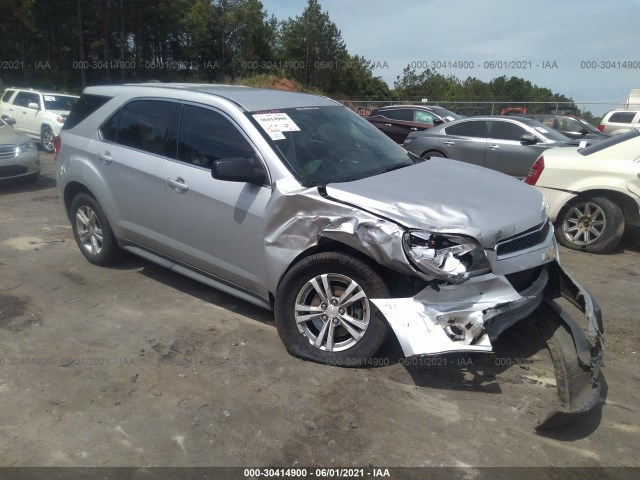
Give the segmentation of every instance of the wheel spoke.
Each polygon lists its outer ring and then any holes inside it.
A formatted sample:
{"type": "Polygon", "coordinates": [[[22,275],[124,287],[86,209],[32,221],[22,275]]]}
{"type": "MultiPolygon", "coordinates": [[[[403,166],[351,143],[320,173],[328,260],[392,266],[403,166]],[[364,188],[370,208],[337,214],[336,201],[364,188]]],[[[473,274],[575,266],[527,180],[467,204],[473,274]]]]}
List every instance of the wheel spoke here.
{"type": "Polygon", "coordinates": [[[101,245],[103,242],[103,234],[101,229],[97,228],[94,231],[94,235],[101,245]]]}
{"type": "Polygon", "coordinates": [[[87,216],[85,211],[81,209],[78,209],[77,212],[76,217],[85,227],[89,227],[89,219],[87,216]]]}
{"type": "Polygon", "coordinates": [[[347,288],[343,293],[340,298],[338,304],[338,306],[343,306],[345,301],[350,296],[352,292],[358,288],[358,286],[356,282],[352,280],[348,287],[347,288]]]}
{"type": "Polygon", "coordinates": [[[576,216],[578,219],[584,216],[583,212],[579,210],[577,206],[573,208],[574,213],[575,211],[576,216]]]}
{"type": "Polygon", "coordinates": [[[322,345],[324,338],[327,333],[329,327],[330,321],[325,321],[318,335],[314,344],[319,349],[322,345]]]}
{"type": "Polygon", "coordinates": [[[334,347],[334,334],[335,326],[332,321],[328,321],[327,324],[329,324],[327,335],[327,340],[326,345],[325,347],[326,351],[333,351],[334,347]]]}
{"type": "Polygon", "coordinates": [[[341,314],[343,315],[339,315],[340,320],[344,320],[350,324],[355,326],[362,330],[366,329],[367,327],[367,323],[360,320],[356,319],[351,316],[346,314],[341,314]]]}
{"type": "Polygon", "coordinates": [[[574,226],[574,227],[569,228],[564,231],[568,233],[576,231],[580,228],[578,226],[574,226]]]}
{"type": "MultiPolygon", "coordinates": [[[[314,278],[309,282],[320,298],[323,303],[329,303],[329,301],[325,292],[322,287],[318,284],[318,277],[317,277],[315,278],[314,278]]],[[[323,276],[326,277],[326,275],[323,276]]]]}
{"type": "Polygon", "coordinates": [[[354,329],[349,323],[344,320],[341,315],[341,317],[339,317],[340,323],[349,333],[357,342],[362,336],[362,334],[354,329]]]}
{"type": "Polygon", "coordinates": [[[86,243],[88,242],[90,238],[90,234],[88,230],[85,230],[81,232],[78,232],[79,237],[82,243],[86,243]]]}
{"type": "Polygon", "coordinates": [[[100,250],[100,246],[99,246],[95,236],[91,236],[91,253],[95,255],[96,254],[98,254],[100,250]]]}
{"type": "Polygon", "coordinates": [[[586,243],[589,243],[591,239],[591,234],[590,230],[585,230],[584,233],[584,239],[586,243]]]}
{"type": "Polygon", "coordinates": [[[322,315],[322,313],[312,313],[314,314],[302,315],[296,315],[296,323],[301,324],[299,323],[304,323],[312,320],[319,319],[322,315]]]}
{"type": "MultiPolygon", "coordinates": [[[[365,293],[361,288],[358,292],[340,304],[341,307],[345,307],[353,303],[358,300],[365,298],[367,297],[365,293]]],[[[343,295],[344,296],[340,298],[342,298],[345,296],[343,295]]]]}

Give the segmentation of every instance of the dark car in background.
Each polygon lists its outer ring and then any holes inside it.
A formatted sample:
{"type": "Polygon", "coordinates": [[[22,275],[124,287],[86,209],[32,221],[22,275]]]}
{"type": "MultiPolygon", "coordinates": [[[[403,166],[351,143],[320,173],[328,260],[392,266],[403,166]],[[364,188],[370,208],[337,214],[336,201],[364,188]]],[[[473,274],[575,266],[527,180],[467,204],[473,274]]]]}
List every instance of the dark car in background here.
{"type": "Polygon", "coordinates": [[[554,114],[530,114],[525,116],[535,120],[546,126],[554,129],[566,136],[572,139],[601,141],[609,137],[609,135],[601,132],[594,126],[585,120],[574,116],[554,114]]]}
{"type": "Polygon", "coordinates": [[[571,144],[571,139],[531,118],[507,116],[484,116],[466,118],[439,125],[426,131],[410,133],[402,147],[412,153],[423,158],[444,157],[463,161],[495,170],[520,178],[524,178],[539,155],[548,148],[571,144]]]}
{"type": "Polygon", "coordinates": [[[444,123],[456,120],[465,117],[439,106],[417,105],[395,105],[378,108],[373,110],[367,120],[391,138],[398,143],[403,143],[409,133],[417,131],[422,131],[444,123]]]}

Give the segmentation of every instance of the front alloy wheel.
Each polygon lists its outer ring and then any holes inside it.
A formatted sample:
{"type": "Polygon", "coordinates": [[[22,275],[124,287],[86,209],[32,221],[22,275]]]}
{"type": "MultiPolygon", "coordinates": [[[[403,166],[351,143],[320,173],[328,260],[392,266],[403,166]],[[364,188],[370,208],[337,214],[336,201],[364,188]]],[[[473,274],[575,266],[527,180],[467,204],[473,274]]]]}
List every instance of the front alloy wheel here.
{"type": "Polygon", "coordinates": [[[323,274],[315,277],[306,282],[296,298],[295,311],[295,319],[298,330],[308,338],[310,343],[315,347],[328,352],[341,351],[351,348],[362,339],[369,325],[370,311],[370,304],[365,292],[355,281],[343,275],[335,274],[323,274]]]}
{"type": "Polygon", "coordinates": [[[606,253],[612,251],[618,244],[624,231],[624,217],[620,207],[604,196],[576,200],[565,208],[558,219],[557,239],[563,245],[572,249],[583,250],[592,253],[606,253]]]}
{"type": "Polygon", "coordinates": [[[369,261],[341,252],[323,252],[308,256],[293,266],[284,277],[277,290],[274,311],[278,332],[289,353],[295,356],[318,362],[347,366],[356,366],[375,355],[386,337],[388,329],[386,322],[370,299],[389,297],[387,286],[369,261]]]}

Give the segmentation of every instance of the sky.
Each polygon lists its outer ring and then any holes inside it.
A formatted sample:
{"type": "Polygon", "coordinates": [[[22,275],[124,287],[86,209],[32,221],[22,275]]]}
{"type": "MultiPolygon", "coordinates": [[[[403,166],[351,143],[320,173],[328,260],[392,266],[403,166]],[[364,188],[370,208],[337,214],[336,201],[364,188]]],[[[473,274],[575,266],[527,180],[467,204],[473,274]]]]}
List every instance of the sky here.
{"type": "MultiPolygon", "coordinates": [[[[471,75],[486,82],[501,75],[521,77],[537,85],[572,98],[577,103],[593,103],[584,109],[600,115],[616,105],[625,103],[631,89],[640,89],[640,0],[411,0],[407,1],[379,0],[319,0],[322,8],[339,28],[350,54],[363,56],[381,67],[374,70],[374,74],[383,78],[391,87],[404,68],[411,63],[419,73],[427,65],[436,66],[436,72],[464,79],[471,75]]],[[[300,15],[306,6],[306,0],[262,0],[265,10],[280,20],[300,15]]]]}

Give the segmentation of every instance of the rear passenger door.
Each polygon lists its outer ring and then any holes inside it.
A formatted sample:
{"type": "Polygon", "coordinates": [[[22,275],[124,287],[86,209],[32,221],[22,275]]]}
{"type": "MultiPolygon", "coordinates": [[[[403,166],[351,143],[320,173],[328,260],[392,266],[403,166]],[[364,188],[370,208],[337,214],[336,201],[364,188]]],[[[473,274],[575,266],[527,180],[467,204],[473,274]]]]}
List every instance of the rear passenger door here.
{"type": "Polygon", "coordinates": [[[232,119],[219,110],[199,105],[184,104],[177,136],[177,151],[175,157],[168,160],[164,178],[166,222],[174,257],[181,263],[220,283],[244,290],[248,295],[268,298],[265,288],[264,233],[264,211],[272,192],[270,187],[215,179],[211,175],[212,162],[217,159],[252,158],[256,167],[266,170],[255,149],[232,119]]]}
{"type": "Polygon", "coordinates": [[[89,183],[105,185],[104,190],[96,192],[101,203],[108,203],[106,210],[111,214],[110,223],[116,231],[116,235],[134,246],[168,254],[164,213],[164,173],[168,144],[168,137],[174,114],[178,106],[177,102],[152,99],[141,99],[126,103],[101,125],[99,138],[90,145],[91,156],[87,175],[98,177],[89,183]]]}
{"type": "Polygon", "coordinates": [[[487,120],[466,120],[452,125],[445,126],[444,135],[438,140],[439,144],[439,149],[449,158],[481,166],[484,164],[485,155],[487,120]]]}

